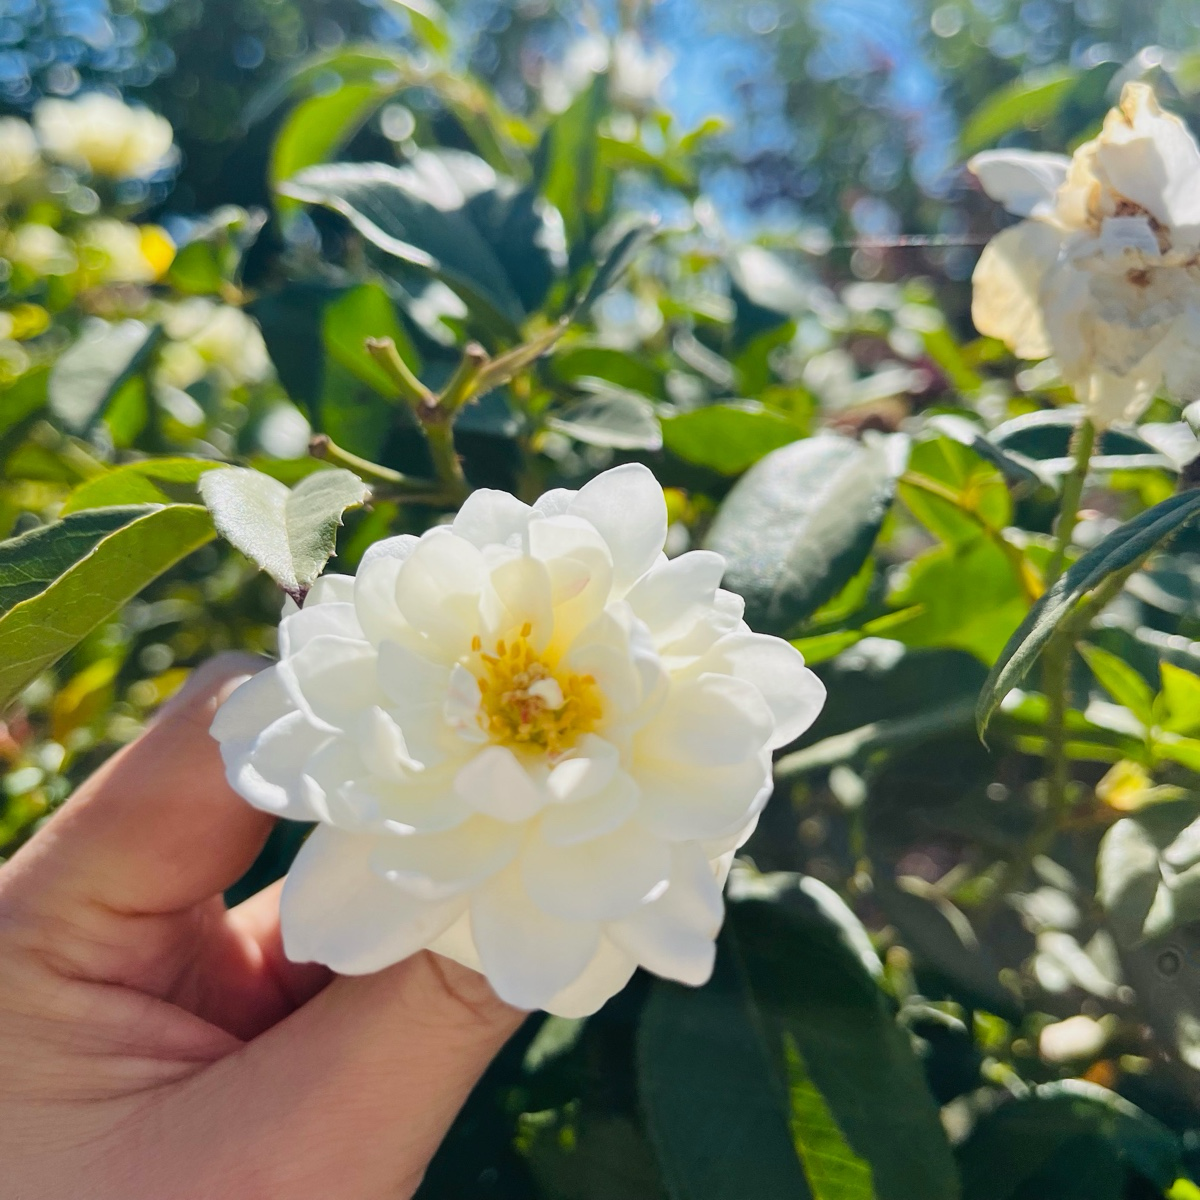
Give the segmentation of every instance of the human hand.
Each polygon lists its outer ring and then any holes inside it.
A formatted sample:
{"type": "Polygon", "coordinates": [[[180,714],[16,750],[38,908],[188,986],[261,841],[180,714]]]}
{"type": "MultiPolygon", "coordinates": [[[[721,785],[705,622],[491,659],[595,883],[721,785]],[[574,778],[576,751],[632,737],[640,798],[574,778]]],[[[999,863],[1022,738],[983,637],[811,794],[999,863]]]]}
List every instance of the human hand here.
{"type": "Polygon", "coordinates": [[[284,958],[278,924],[279,883],[228,911],[221,895],[253,862],[273,823],[230,791],[209,728],[217,704],[262,661],[228,655],[201,668],[146,732],[97,771],[0,873],[0,1196],[5,1200],[278,1200],[374,1200],[410,1196],[473,1083],[525,1015],[497,1000],[480,975],[426,952],[370,977],[346,978],[284,958]]]}

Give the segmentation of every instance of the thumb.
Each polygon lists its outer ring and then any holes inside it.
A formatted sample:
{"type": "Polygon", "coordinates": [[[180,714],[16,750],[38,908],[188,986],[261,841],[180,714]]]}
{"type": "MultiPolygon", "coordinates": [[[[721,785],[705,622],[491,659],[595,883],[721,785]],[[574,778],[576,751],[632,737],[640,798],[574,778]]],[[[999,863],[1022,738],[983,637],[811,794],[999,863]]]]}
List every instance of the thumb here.
{"type": "Polygon", "coordinates": [[[499,1000],[481,975],[439,956],[424,952],[373,976],[339,978],[300,1009],[237,1052],[188,1082],[176,1100],[189,1106],[186,1114],[163,1115],[177,1130],[180,1115],[203,1147],[204,1170],[232,1180],[252,1162],[263,1195],[286,1195],[296,1200],[336,1195],[342,1200],[367,1200],[410,1195],[478,1077],[527,1015],[499,1000]]]}

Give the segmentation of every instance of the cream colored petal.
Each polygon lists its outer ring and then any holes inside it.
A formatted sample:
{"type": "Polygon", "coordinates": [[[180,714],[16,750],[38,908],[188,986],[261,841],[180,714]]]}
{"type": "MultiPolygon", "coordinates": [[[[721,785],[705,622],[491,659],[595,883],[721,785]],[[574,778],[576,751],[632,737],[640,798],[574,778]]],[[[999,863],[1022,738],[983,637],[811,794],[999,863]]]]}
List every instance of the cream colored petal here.
{"type": "Polygon", "coordinates": [[[1066,178],[1070,160],[1063,155],[1021,150],[992,150],[976,154],[968,163],[968,168],[979,180],[985,192],[1015,215],[1024,217],[1049,215],[1053,208],[1056,194],[1066,178]]]}
{"type": "Polygon", "coordinates": [[[627,984],[637,967],[636,960],[605,937],[601,937],[595,956],[578,978],[553,996],[544,1006],[547,1012],[564,1018],[580,1018],[592,1015],[627,984]]]}
{"type": "Polygon", "coordinates": [[[1063,236],[1050,226],[1038,221],[1026,221],[1000,232],[986,245],[973,274],[972,318],[979,333],[1002,340],[1019,358],[1040,359],[1054,353],[1044,322],[1040,291],[1045,274],[1058,258],[1063,236]]]}

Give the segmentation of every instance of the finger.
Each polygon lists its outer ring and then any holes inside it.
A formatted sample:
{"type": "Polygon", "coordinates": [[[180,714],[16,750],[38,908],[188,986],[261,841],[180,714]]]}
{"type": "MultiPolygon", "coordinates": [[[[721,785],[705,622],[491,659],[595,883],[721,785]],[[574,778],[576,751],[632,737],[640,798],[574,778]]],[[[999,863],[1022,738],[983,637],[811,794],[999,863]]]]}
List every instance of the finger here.
{"type": "Polygon", "coordinates": [[[373,976],[336,979],[305,1006],[238,1052],[188,1082],[179,1101],[187,1107],[197,1144],[220,1150],[207,1167],[217,1177],[254,1159],[264,1194],[279,1194],[302,1200],[335,1194],[348,1200],[409,1195],[479,1075],[527,1015],[499,1001],[481,976],[427,951],[373,976]],[[206,1124],[203,1136],[195,1126],[197,1110],[206,1124]]]}
{"type": "Polygon", "coordinates": [[[184,975],[176,980],[170,996],[175,1002],[245,1041],[254,1038],[308,1001],[329,982],[333,974],[319,963],[292,963],[283,952],[279,918],[280,880],[229,911],[221,921],[209,924],[207,932],[195,946],[184,975]]]}
{"type": "Polygon", "coordinates": [[[258,855],[274,819],[248,806],[227,784],[218,747],[208,731],[219,703],[245,678],[267,664],[248,655],[222,655],[197,669],[184,687],[138,739],[109,759],[6,867],[3,887],[7,897],[38,897],[47,902],[66,900],[94,902],[126,914],[176,913],[220,892],[239,878],[258,855]]]}

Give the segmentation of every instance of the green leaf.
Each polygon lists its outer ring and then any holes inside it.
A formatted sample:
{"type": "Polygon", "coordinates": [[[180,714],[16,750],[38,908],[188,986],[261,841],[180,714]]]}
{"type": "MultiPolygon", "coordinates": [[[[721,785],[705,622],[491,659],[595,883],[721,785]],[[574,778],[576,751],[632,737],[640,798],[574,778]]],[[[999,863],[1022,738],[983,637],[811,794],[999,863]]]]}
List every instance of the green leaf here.
{"type": "Polygon", "coordinates": [[[370,491],[356,475],[345,469],[321,470],[300,480],[293,489],[260,472],[243,468],[230,468],[202,476],[198,487],[221,535],[265,570],[299,604],[335,549],[336,533],[346,509],[364,503],[370,491]]]}
{"type": "Polygon", "coordinates": [[[1078,559],[1037,601],[1002,650],[980,694],[976,712],[978,729],[982,737],[994,712],[1011,689],[1019,685],[1061,623],[1072,614],[1080,600],[1112,574],[1134,567],[1161,542],[1176,532],[1200,512],[1200,490],[1177,493],[1112,532],[1078,559]]]}
{"type": "Polygon", "coordinates": [[[567,347],[558,349],[548,363],[556,378],[568,383],[587,377],[599,378],[617,386],[623,387],[660,401],[667,399],[664,374],[661,370],[645,361],[644,357],[611,347],[574,342],[567,347]]]}
{"type": "Polygon", "coordinates": [[[791,1111],[791,1129],[794,1143],[803,1165],[813,1200],[876,1200],[870,1165],[850,1148],[824,1098],[813,1082],[794,1038],[785,1033],[782,1040],[791,1111]]]}
{"type": "Polygon", "coordinates": [[[960,138],[963,153],[968,154],[989,147],[1005,134],[1017,129],[1034,129],[1048,122],[1067,98],[1080,75],[1075,68],[1056,67],[1046,70],[1021,76],[991,94],[970,116],[965,123],[960,138]]]}
{"type": "Polygon", "coordinates": [[[834,921],[821,885],[801,879],[772,900],[744,899],[732,904],[713,981],[697,991],[658,981],[643,1014],[638,1043],[639,1094],[673,1200],[791,1200],[808,1196],[863,1197],[864,1168],[843,1157],[840,1179],[831,1170],[832,1132],[848,1154],[869,1170],[878,1200],[954,1200],[958,1194],[953,1162],[932,1100],[906,1034],[895,1025],[889,1006],[864,963],[861,943],[870,943],[851,915],[834,921]],[[821,1112],[813,1113],[812,1092],[821,1098],[821,1112]],[[789,1063],[789,1045],[798,1055],[789,1063]]]}
{"type": "Polygon", "coordinates": [[[627,450],[658,450],[662,444],[662,434],[659,421],[650,402],[636,393],[608,385],[599,380],[577,380],[577,386],[586,386],[593,393],[546,420],[548,427],[587,444],[627,450]]]}
{"type": "Polygon", "coordinates": [[[133,319],[112,323],[94,317],[85,324],[79,338],[57,361],[51,369],[48,388],[50,410],[73,432],[83,432],[100,415],[109,401],[144,365],[161,337],[161,329],[133,319]]]}
{"type": "Polygon", "coordinates": [[[1160,663],[1162,689],[1158,705],[1163,710],[1157,722],[1167,731],[1183,735],[1194,735],[1200,732],[1200,676],[1172,663],[1164,661],[1160,663]]]}
{"type": "Polygon", "coordinates": [[[512,339],[528,310],[522,297],[538,296],[562,265],[562,235],[556,212],[548,206],[537,207],[529,194],[500,178],[484,160],[461,151],[422,151],[400,169],[378,163],[347,163],[310,167],[279,187],[282,194],[340,212],[378,251],[437,277],[460,295],[481,323],[512,339]],[[522,276],[536,270],[536,277],[514,279],[519,265],[522,276]]]}
{"type": "Polygon", "coordinates": [[[1026,1096],[1010,1100],[980,1119],[959,1151],[964,1200],[1013,1200],[1038,1197],[1056,1200],[1117,1200],[1140,1193],[1128,1176],[1137,1175],[1161,1189],[1169,1186],[1180,1172],[1180,1141],[1167,1128],[1121,1096],[1084,1080],[1073,1079],[1037,1086],[1026,1096]]]}
{"type": "Polygon", "coordinates": [[[21,426],[47,403],[49,369],[43,365],[27,371],[16,380],[6,384],[3,394],[3,402],[0,406],[0,437],[7,435],[21,426]]]}
{"type": "Polygon", "coordinates": [[[858,572],[872,547],[895,494],[896,483],[907,455],[907,439],[899,434],[862,444],[834,435],[819,435],[775,450],[746,473],[726,497],[709,532],[706,546],[727,558],[725,585],[746,598],[746,621],[763,633],[785,633],[821,606],[858,572]]]}
{"type": "Polygon", "coordinates": [[[1114,654],[1099,647],[1081,643],[1078,648],[1096,678],[1115,701],[1130,710],[1147,729],[1153,724],[1153,690],[1141,674],[1133,667],[1114,654]]]}
{"type": "Polygon", "coordinates": [[[666,449],[686,461],[730,475],[739,475],[770,452],[800,439],[803,432],[791,421],[752,402],[741,404],[713,404],[663,420],[663,442],[666,449]]]}
{"type": "Polygon", "coordinates": [[[390,338],[406,363],[416,371],[420,369],[420,359],[396,313],[394,305],[383,287],[375,283],[366,283],[348,290],[325,305],[321,313],[323,342],[327,355],[382,396],[396,397],[396,388],[387,373],[365,349],[367,338],[390,338]]]}
{"type": "MultiPolygon", "coordinates": [[[[292,178],[305,168],[329,161],[346,145],[371,114],[394,89],[394,84],[371,82],[344,83],[333,91],[307,97],[289,113],[273,143],[268,170],[270,184],[275,187],[292,178]]],[[[284,198],[285,207],[294,207],[295,203],[284,198]]]]}
{"type": "Polygon", "coordinates": [[[201,506],[171,505],[98,510],[75,514],[51,525],[3,545],[4,564],[0,572],[7,585],[9,598],[23,596],[0,617],[0,708],[11,702],[32,680],[116,612],[152,580],[214,537],[213,522],[201,506]],[[36,582],[37,592],[23,590],[36,582]]]}
{"type": "Polygon", "coordinates": [[[431,0],[385,0],[384,7],[393,7],[406,16],[416,37],[431,50],[440,55],[445,55],[452,49],[453,39],[447,27],[447,15],[440,5],[431,0]]]}
{"type": "Polygon", "coordinates": [[[562,215],[573,257],[579,255],[603,222],[610,204],[613,186],[613,172],[601,163],[599,148],[599,126],[608,108],[608,76],[598,75],[548,127],[538,148],[535,161],[535,177],[542,194],[562,215]]]}
{"type": "MultiPolygon", "coordinates": [[[[1083,415],[1082,407],[1074,405],[1061,408],[1035,411],[1011,419],[994,428],[987,437],[990,442],[1008,454],[1022,456],[1042,465],[1042,470],[1066,471],[1070,465],[1070,440],[1083,415]]],[[[1150,466],[1173,469],[1170,460],[1152,445],[1133,432],[1109,427],[1098,434],[1096,452],[1091,461],[1091,469],[1096,470],[1133,466],[1150,466]]]]}
{"type": "Polygon", "coordinates": [[[600,297],[619,282],[643,248],[651,241],[658,229],[658,219],[628,218],[597,236],[595,248],[599,264],[586,290],[576,304],[572,313],[572,320],[581,321],[600,297]]]}
{"type": "Polygon", "coordinates": [[[916,442],[912,448],[905,479],[900,480],[900,497],[916,518],[941,540],[951,544],[963,544],[984,536],[985,526],[998,531],[1010,523],[1012,514],[1011,498],[1002,472],[962,442],[948,435],[916,442]],[[920,487],[920,481],[931,481],[932,487],[920,487]]]}
{"type": "Polygon", "coordinates": [[[1165,934],[1180,924],[1200,918],[1200,801],[1182,800],[1155,804],[1115,823],[1104,835],[1097,858],[1097,898],[1109,917],[1110,928],[1123,944],[1130,945],[1165,934]]]}
{"type": "Polygon", "coordinates": [[[190,458],[153,458],[124,464],[85,481],[75,488],[68,496],[61,511],[62,516],[81,511],[118,505],[170,503],[174,501],[191,500],[195,497],[195,486],[201,475],[224,464],[210,460],[190,458]],[[173,495],[173,491],[190,492],[190,495],[173,495]],[[174,489],[160,485],[181,485],[174,489]]]}

